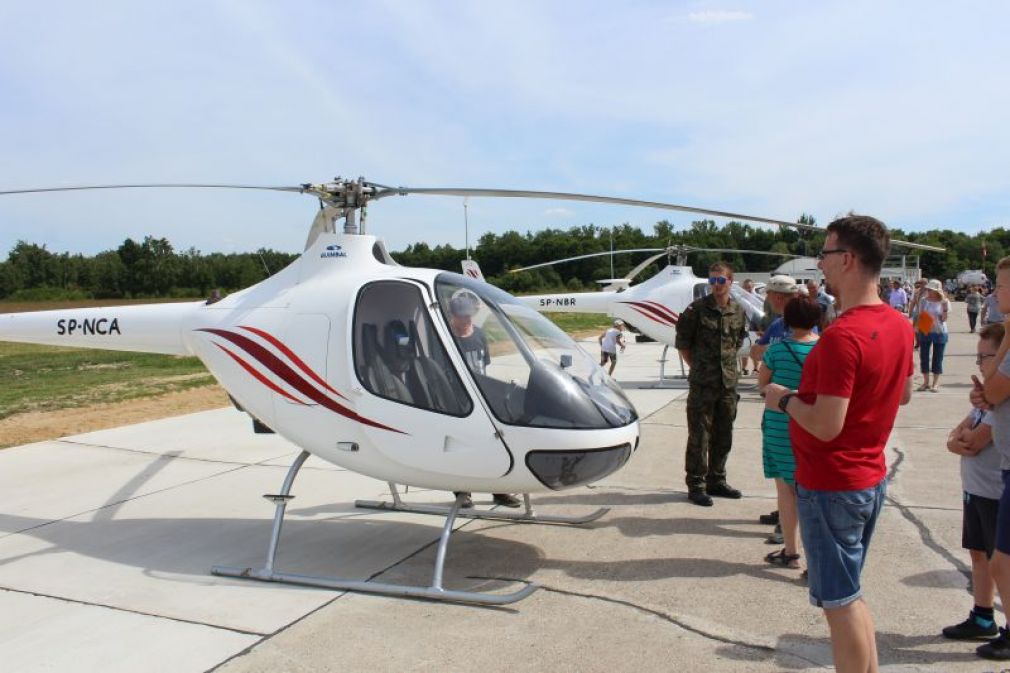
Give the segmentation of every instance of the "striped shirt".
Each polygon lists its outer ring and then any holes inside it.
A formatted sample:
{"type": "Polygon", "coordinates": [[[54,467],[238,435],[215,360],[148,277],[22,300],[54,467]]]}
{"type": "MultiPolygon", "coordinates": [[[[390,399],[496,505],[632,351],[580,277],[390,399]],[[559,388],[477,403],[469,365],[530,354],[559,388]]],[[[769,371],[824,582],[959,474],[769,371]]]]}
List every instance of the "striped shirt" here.
{"type": "MultiPolygon", "coordinates": [[[[789,483],[793,482],[795,470],[795,461],[789,437],[789,416],[776,410],[765,409],[763,419],[763,457],[765,476],[769,478],[781,478],[789,483]]],[[[791,337],[770,345],[763,358],[763,362],[772,372],[771,382],[785,386],[788,390],[795,390],[799,387],[803,363],[817,342],[796,342],[791,337]]]]}

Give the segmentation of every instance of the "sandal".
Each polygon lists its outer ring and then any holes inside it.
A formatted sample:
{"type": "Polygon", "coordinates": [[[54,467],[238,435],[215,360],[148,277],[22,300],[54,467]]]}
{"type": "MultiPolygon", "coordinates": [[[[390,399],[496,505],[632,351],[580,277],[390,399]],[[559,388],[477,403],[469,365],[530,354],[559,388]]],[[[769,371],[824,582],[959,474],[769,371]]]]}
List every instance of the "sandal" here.
{"type": "Polygon", "coordinates": [[[766,562],[772,565],[792,569],[799,569],[799,564],[800,554],[787,554],[785,547],[777,552],[770,553],[764,557],[766,562]]]}

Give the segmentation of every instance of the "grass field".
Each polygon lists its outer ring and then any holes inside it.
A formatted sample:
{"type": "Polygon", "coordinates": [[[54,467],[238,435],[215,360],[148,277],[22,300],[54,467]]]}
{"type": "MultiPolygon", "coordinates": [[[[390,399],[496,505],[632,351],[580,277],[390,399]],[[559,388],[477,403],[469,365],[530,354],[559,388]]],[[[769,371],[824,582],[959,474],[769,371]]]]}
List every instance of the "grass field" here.
{"type": "Polygon", "coordinates": [[[215,380],[197,359],[162,355],[68,348],[0,342],[0,419],[16,414],[32,411],[45,411],[146,397],[212,384],[215,380]]]}
{"type": "MultiPolygon", "coordinates": [[[[0,419],[30,411],[48,411],[152,396],[212,384],[215,380],[197,359],[161,355],[58,347],[0,342],[0,419]]],[[[85,307],[153,303],[150,299],[34,302],[0,302],[0,313],[5,313],[85,307]]],[[[186,300],[166,299],[165,302],[186,300]]]]}
{"type": "Polygon", "coordinates": [[[584,337],[595,332],[601,333],[612,324],[612,318],[602,314],[582,313],[544,313],[545,316],[559,326],[562,330],[571,334],[577,334],[584,337]]]}

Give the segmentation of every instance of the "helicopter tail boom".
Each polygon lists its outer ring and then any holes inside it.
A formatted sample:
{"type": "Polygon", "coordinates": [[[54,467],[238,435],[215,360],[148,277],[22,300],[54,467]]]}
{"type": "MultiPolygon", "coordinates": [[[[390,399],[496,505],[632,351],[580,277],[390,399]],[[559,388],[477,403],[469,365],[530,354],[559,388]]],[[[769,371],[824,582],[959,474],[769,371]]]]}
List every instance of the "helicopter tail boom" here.
{"type": "Polygon", "coordinates": [[[0,314],[0,341],[6,341],[47,345],[141,352],[176,355],[192,355],[183,337],[189,319],[205,304],[196,302],[67,309],[20,313],[0,314]]]}

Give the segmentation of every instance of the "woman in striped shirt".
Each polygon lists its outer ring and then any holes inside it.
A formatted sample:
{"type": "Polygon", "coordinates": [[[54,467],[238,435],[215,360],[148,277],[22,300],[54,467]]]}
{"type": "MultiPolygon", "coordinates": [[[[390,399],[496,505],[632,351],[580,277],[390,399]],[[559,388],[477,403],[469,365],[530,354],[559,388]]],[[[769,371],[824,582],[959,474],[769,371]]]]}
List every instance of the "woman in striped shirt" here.
{"type": "MultiPolygon", "coordinates": [[[[775,480],[784,548],[765,557],[766,561],[774,565],[796,569],[801,567],[797,544],[798,526],[794,475],[796,466],[789,436],[789,417],[777,410],[765,409],[762,423],[764,476],[775,480]]],[[[770,346],[763,356],[764,365],[758,374],[758,383],[761,390],[770,383],[780,384],[793,391],[799,388],[803,364],[819,338],[813,331],[822,317],[819,305],[808,297],[798,296],[786,303],[782,318],[788,331],[786,338],[770,346]]]]}

